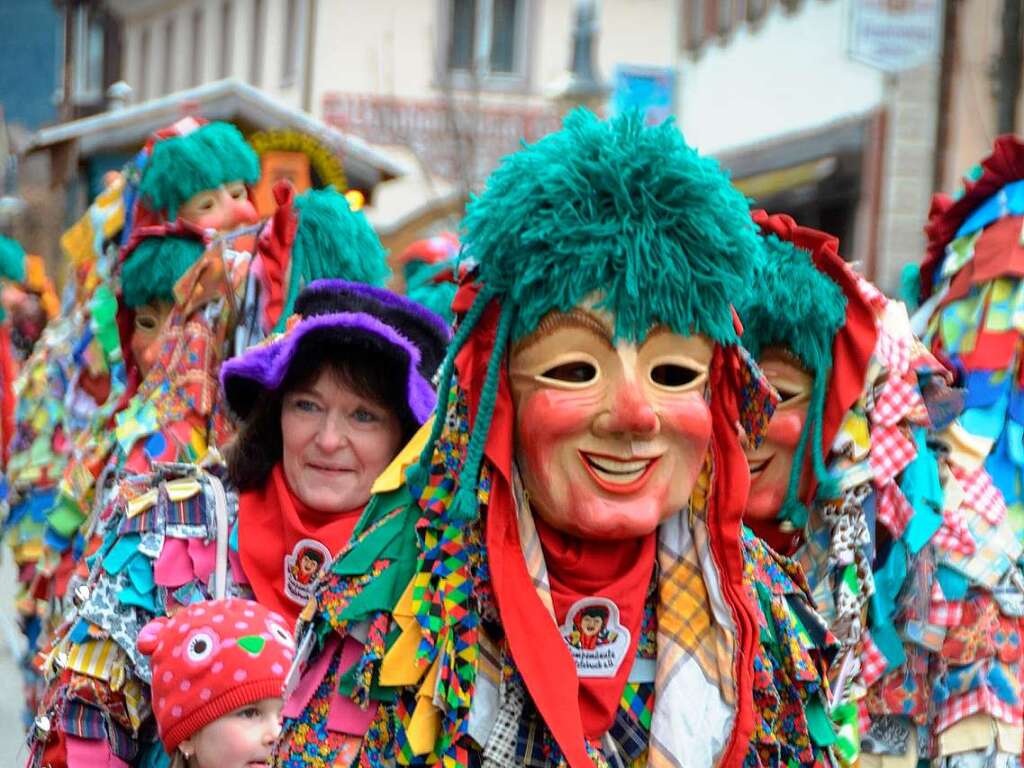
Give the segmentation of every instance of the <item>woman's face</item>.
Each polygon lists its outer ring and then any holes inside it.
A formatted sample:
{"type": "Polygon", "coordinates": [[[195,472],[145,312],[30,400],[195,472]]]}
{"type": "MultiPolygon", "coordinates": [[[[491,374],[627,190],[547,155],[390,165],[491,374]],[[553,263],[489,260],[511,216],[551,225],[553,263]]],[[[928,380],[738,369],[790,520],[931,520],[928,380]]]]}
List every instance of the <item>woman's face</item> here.
{"type": "Polygon", "coordinates": [[[281,422],[284,473],[292,492],[306,505],[319,511],[341,513],[359,508],[369,500],[371,485],[392,460],[401,446],[401,427],[397,415],[390,410],[354,392],[338,380],[329,369],[324,369],[311,384],[291,391],[285,395],[282,405],[281,422]]]}
{"type": "Polygon", "coordinates": [[[703,395],[713,348],[705,336],[680,336],[663,327],[653,328],[641,344],[613,341],[612,319],[606,312],[579,306],[566,313],[550,313],[533,334],[517,344],[510,357],[509,370],[516,417],[515,436],[517,461],[534,511],[553,528],[587,539],[621,539],[642,536],[655,530],[661,522],[684,507],[691,495],[711,438],[711,413],[703,395]]]}
{"type": "MultiPolygon", "coordinates": [[[[785,499],[796,449],[805,423],[812,384],[811,374],[796,362],[792,356],[778,349],[769,349],[763,354],[759,364],[768,380],[779,392],[781,400],[769,423],[764,440],[758,448],[748,448],[746,452],[751,478],[751,483],[745,515],[750,519],[770,520],[776,517],[785,499]]],[[[799,490],[803,491],[808,478],[801,478],[799,490]]]]}

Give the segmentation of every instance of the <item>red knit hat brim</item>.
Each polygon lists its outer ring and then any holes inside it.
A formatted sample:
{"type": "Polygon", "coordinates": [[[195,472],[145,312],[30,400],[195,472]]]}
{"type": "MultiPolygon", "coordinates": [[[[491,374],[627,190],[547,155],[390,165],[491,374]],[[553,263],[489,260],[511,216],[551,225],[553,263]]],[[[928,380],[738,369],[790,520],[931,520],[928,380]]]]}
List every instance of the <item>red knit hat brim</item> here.
{"type": "Polygon", "coordinates": [[[282,682],[280,677],[272,677],[249,681],[239,684],[223,694],[214,697],[209,701],[177,721],[163,734],[162,739],[168,755],[172,755],[181,742],[191,737],[205,726],[234,711],[268,698],[280,698],[282,694],[282,682]]]}

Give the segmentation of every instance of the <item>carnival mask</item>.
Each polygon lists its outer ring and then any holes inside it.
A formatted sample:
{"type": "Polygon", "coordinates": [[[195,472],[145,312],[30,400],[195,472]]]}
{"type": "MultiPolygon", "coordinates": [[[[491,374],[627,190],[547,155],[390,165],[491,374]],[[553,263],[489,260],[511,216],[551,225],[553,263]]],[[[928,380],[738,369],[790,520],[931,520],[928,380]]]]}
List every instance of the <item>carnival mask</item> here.
{"type": "Polygon", "coordinates": [[[312,187],[310,160],[306,153],[294,151],[270,150],[261,155],[261,174],[260,179],[253,189],[253,199],[259,216],[264,217],[272,216],[277,207],[273,194],[273,188],[278,181],[287,180],[292,186],[296,195],[303,193],[312,187]]]}
{"type": "MultiPolygon", "coordinates": [[[[772,520],[777,516],[785,500],[792,470],[795,452],[806,421],[810,395],[813,383],[812,375],[789,352],[774,346],[764,352],[759,364],[766,377],[779,393],[781,400],[770,421],[762,444],[757,448],[747,448],[746,453],[752,479],[745,515],[753,520],[772,520]]],[[[804,491],[809,478],[809,472],[807,478],[801,478],[800,491],[804,491]]]]}
{"type": "Polygon", "coordinates": [[[711,438],[711,413],[703,395],[713,348],[704,336],[683,337],[662,326],[652,328],[640,344],[613,340],[613,317],[597,309],[578,307],[564,313],[555,311],[544,317],[534,332],[518,342],[511,352],[509,368],[516,417],[515,432],[516,457],[532,509],[553,528],[587,539],[622,539],[645,535],[687,504],[711,438]]]}
{"type": "Polygon", "coordinates": [[[240,180],[225,184],[215,189],[204,190],[194,195],[180,208],[179,217],[205,230],[214,230],[219,233],[225,233],[244,225],[256,223],[258,219],[254,205],[249,199],[248,191],[244,182],[240,180]]]}
{"type": "Polygon", "coordinates": [[[156,361],[159,354],[159,341],[164,323],[172,308],[172,303],[164,301],[158,301],[135,308],[134,327],[130,342],[132,354],[141,374],[145,377],[156,361]]]}

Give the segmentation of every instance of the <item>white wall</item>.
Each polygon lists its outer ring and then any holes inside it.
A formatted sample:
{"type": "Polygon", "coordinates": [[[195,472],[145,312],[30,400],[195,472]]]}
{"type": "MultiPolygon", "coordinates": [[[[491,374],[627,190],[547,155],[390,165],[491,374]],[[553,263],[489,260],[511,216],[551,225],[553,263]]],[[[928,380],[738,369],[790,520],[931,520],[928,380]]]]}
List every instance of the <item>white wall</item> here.
{"type": "Polygon", "coordinates": [[[810,129],[869,112],[883,103],[884,76],[866,66],[849,60],[846,55],[849,0],[805,0],[791,17],[776,2],[754,31],[745,24],[723,45],[715,41],[706,44],[696,59],[683,58],[679,83],[679,120],[687,139],[706,153],[719,152],[810,129]]]}

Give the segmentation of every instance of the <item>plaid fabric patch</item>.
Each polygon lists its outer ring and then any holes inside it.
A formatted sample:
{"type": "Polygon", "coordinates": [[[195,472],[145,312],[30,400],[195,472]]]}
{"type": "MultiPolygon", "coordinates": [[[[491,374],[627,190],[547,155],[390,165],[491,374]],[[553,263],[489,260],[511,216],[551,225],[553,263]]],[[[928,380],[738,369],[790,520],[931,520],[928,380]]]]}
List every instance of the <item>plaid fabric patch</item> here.
{"type": "Polygon", "coordinates": [[[884,486],[893,480],[916,456],[916,447],[912,441],[899,426],[890,425],[886,426],[873,426],[871,432],[872,449],[869,458],[869,463],[874,475],[876,486],[884,486]]]}
{"type": "Polygon", "coordinates": [[[1019,724],[1022,720],[1022,707],[1008,704],[1000,700],[989,686],[983,686],[975,690],[951,699],[939,708],[936,719],[935,731],[940,732],[968,717],[979,712],[985,712],[1000,720],[1012,724],[1019,724]]]}
{"type": "Polygon", "coordinates": [[[975,545],[967,525],[962,509],[951,509],[945,508],[943,512],[943,523],[932,539],[933,544],[942,550],[954,551],[966,556],[975,553],[975,545]]]}
{"type": "Polygon", "coordinates": [[[885,672],[888,665],[887,659],[874,642],[869,630],[865,630],[862,636],[860,659],[861,665],[861,674],[864,685],[869,687],[881,678],[885,672]]]}
{"type": "Polygon", "coordinates": [[[963,620],[963,601],[933,600],[929,610],[928,622],[934,625],[944,627],[954,627],[960,625],[963,620]]]}
{"type": "Polygon", "coordinates": [[[881,488],[877,494],[877,520],[886,526],[895,538],[900,538],[913,515],[913,508],[895,482],[890,481],[881,488]]]}
{"type": "Polygon", "coordinates": [[[917,409],[922,408],[923,404],[916,382],[908,376],[891,375],[889,379],[884,386],[881,394],[876,401],[872,417],[873,424],[879,426],[893,426],[904,420],[917,409]]]}
{"type": "Polygon", "coordinates": [[[1007,508],[1001,492],[994,484],[991,477],[984,467],[980,466],[973,471],[969,471],[952,462],[948,462],[949,469],[961,486],[964,493],[964,504],[971,509],[980,514],[991,524],[996,525],[1007,515],[1007,508]]]}

